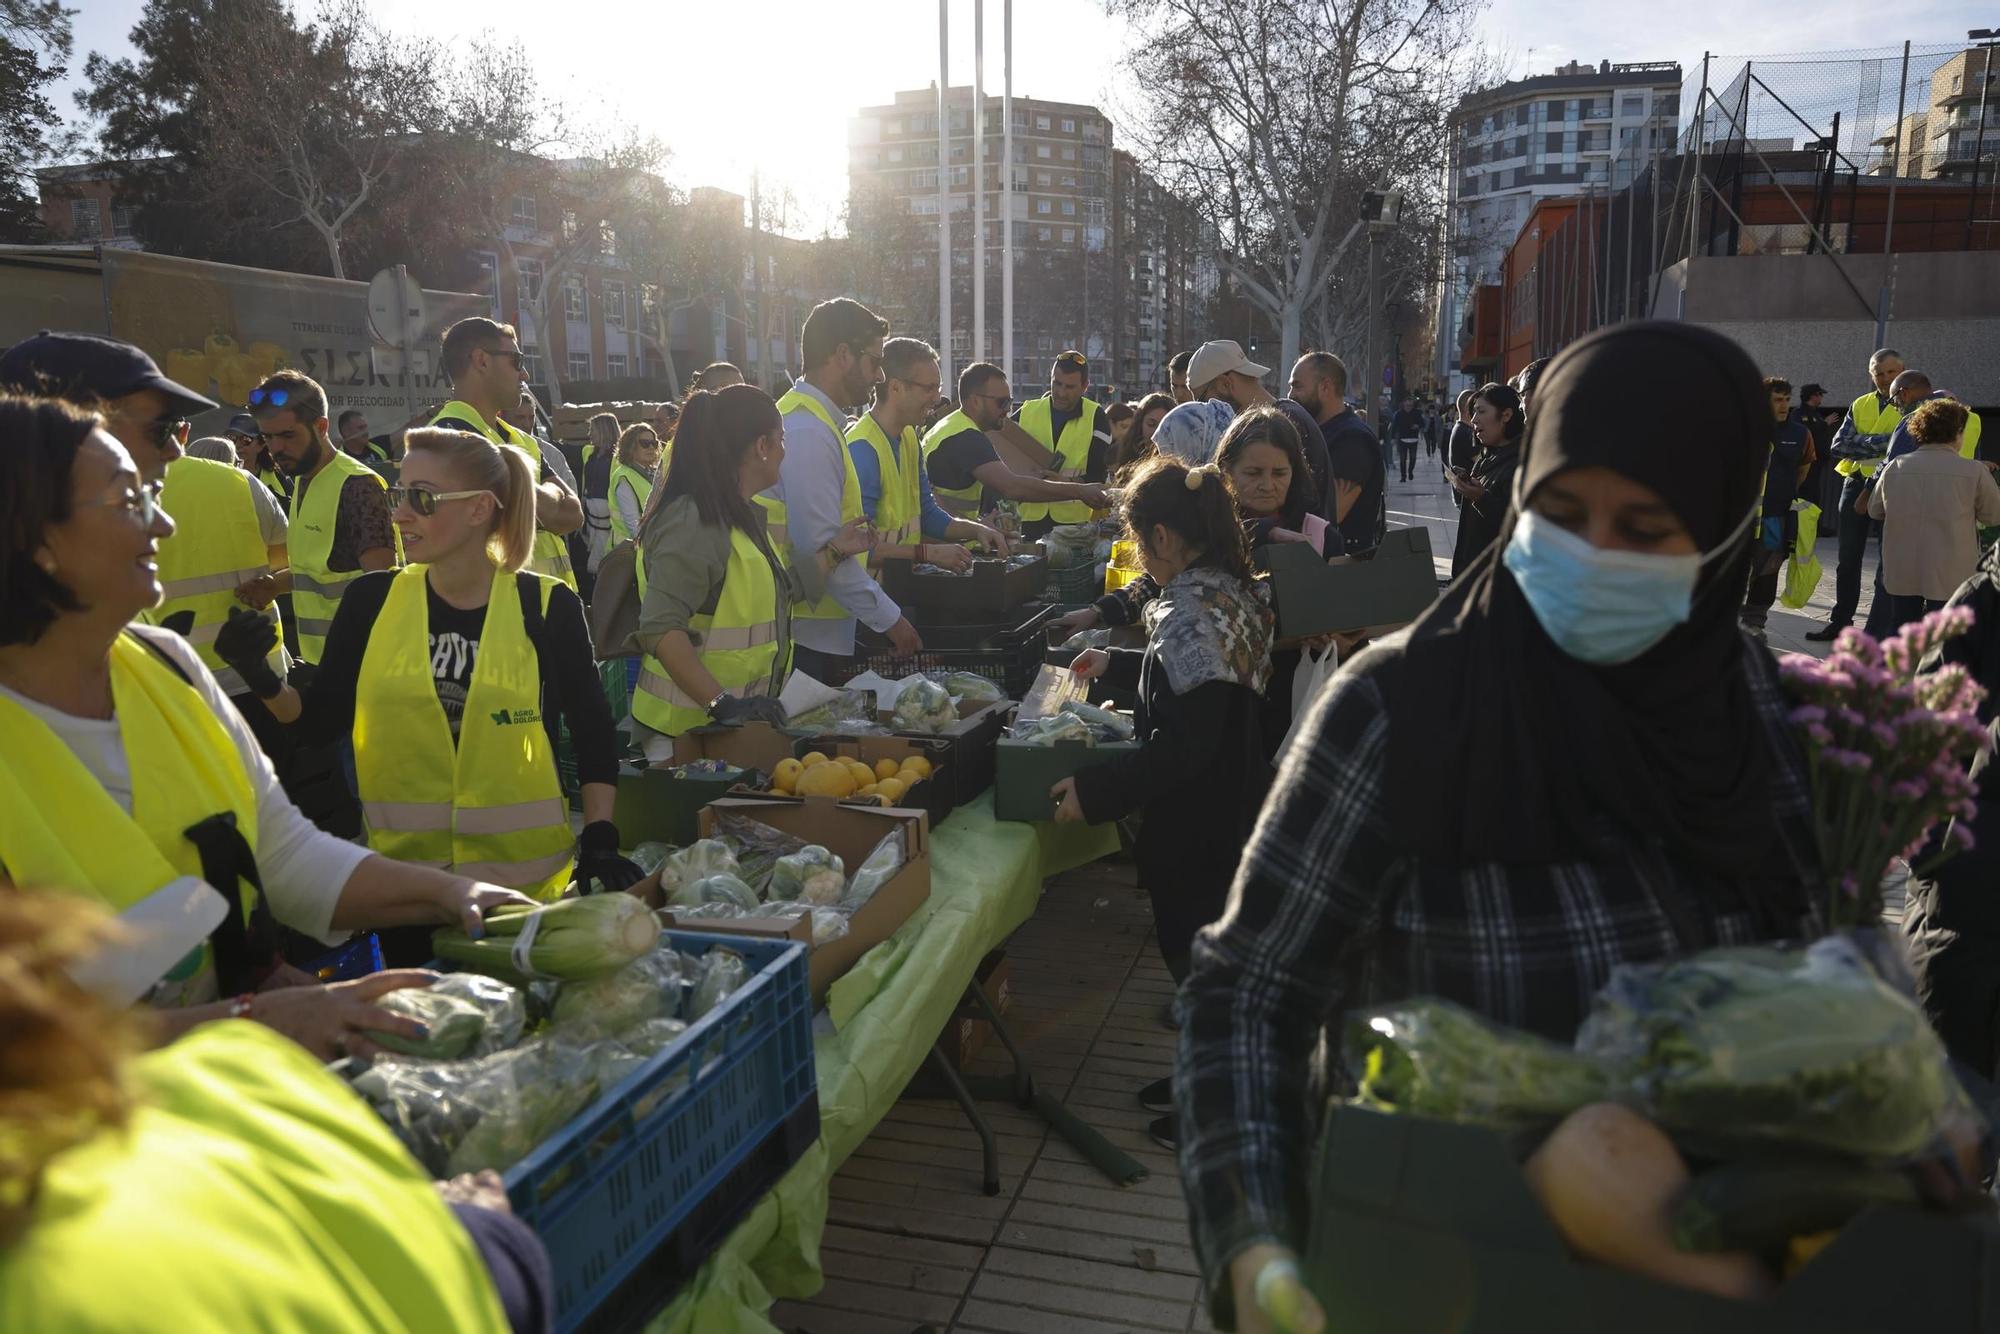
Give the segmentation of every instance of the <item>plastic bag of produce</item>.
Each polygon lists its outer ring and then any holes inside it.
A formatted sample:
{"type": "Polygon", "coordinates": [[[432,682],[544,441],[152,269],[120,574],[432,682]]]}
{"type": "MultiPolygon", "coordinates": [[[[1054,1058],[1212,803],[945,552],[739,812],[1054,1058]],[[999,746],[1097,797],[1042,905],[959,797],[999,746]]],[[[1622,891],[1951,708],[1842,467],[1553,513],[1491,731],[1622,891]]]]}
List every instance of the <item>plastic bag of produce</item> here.
{"type": "Polygon", "coordinates": [[[1000,686],[986,677],[967,672],[952,672],[939,677],[932,677],[952,696],[962,700],[985,704],[998,703],[1008,698],[1000,686]]]}
{"type": "Polygon", "coordinates": [[[1945,1050],[1920,1008],[1881,979],[1847,936],[1830,936],[1800,951],[1766,947],[1717,949],[1666,964],[1616,968],[1577,1037],[1578,1050],[1630,1069],[1651,1116],[1692,1148],[1718,1156],[1767,1153],[1773,1144],[1891,1162],[1922,1156],[1948,1128],[1977,1123],[1977,1112],[1947,1063],[1945,1050]]]}
{"type": "Polygon", "coordinates": [[[1508,1133],[1550,1126],[1578,1108],[1610,1097],[1615,1081],[1602,1063],[1537,1036],[1505,1028],[1447,1000],[1419,998],[1353,1016],[1347,1024],[1345,1051],[1348,1068],[1358,1077],[1360,1103],[1384,1110],[1492,1126],[1508,1133]]]}
{"type": "Polygon", "coordinates": [[[874,695],[866,690],[850,689],[839,691],[827,702],[802,711],[788,719],[787,730],[817,735],[829,732],[853,735],[864,729],[878,730],[874,695]]]}
{"type": "Polygon", "coordinates": [[[843,896],[846,886],[846,872],[842,860],[821,845],[808,845],[793,853],[776,859],[767,893],[773,898],[821,906],[837,903],[843,896]]]}
{"type": "Polygon", "coordinates": [[[370,1037],[387,1050],[430,1060],[449,1060],[486,1054],[518,1043],[526,1024],[526,1003],[518,988],[474,973],[445,974],[430,988],[405,988],[385,994],[376,1002],[381,1008],[423,1022],[430,1030],[427,1038],[413,1039],[371,1030],[370,1037]]]}
{"type": "Polygon", "coordinates": [[[1080,717],[1072,713],[1059,712],[1054,714],[1016,724],[1012,731],[1013,739],[1038,745],[1053,746],[1061,742],[1079,742],[1093,747],[1097,740],[1097,732],[1080,717]]]}
{"type": "Polygon", "coordinates": [[[700,960],[700,979],[688,1004],[687,1015],[689,1022],[698,1020],[717,1007],[748,980],[749,970],[746,961],[733,950],[712,947],[700,960]]]}
{"type": "Polygon", "coordinates": [[[552,1021],[566,1027],[583,1027],[596,1034],[619,1035],[647,1021],[679,1015],[683,978],[680,956],[672,949],[655,949],[613,974],[591,980],[563,984],[552,1008],[552,1021]]]}
{"type": "Polygon", "coordinates": [[[948,691],[938,683],[925,678],[919,678],[904,686],[899,695],[893,712],[895,725],[900,731],[939,732],[958,722],[958,714],[948,691]]]}
{"type": "Polygon", "coordinates": [[[740,875],[740,868],[734,851],[719,839],[710,838],[700,840],[668,857],[661,869],[661,892],[671,902],[680,889],[706,877],[719,874],[740,875]]]}
{"type": "Polygon", "coordinates": [[[486,914],[484,935],[473,940],[459,927],[442,928],[432,934],[432,946],[438,957],[468,969],[518,984],[533,979],[575,980],[613,972],[652,949],[659,936],[659,923],[651,910],[634,895],[606,893],[530,907],[503,905],[486,914]]]}
{"type": "Polygon", "coordinates": [[[645,875],[650,876],[664,865],[676,850],[673,845],[662,842],[650,841],[640,843],[632,850],[631,859],[645,875]]]}
{"type": "Polygon", "coordinates": [[[598,1089],[586,1047],[542,1037],[475,1060],[435,1062],[396,1059],[376,1062],[353,1076],[352,1085],[428,1171],[441,1178],[486,1169],[505,1171],[591,1102],[598,1089]]]}
{"type": "Polygon", "coordinates": [[[1102,648],[1109,645],[1111,632],[1108,628],[1080,630],[1068,637],[1060,647],[1062,651],[1078,653],[1091,648],[1102,648]]]}
{"type": "Polygon", "coordinates": [[[677,889],[668,901],[674,908],[691,907],[705,903],[728,903],[753,914],[760,904],[755,891],[736,874],[725,872],[704,877],[677,889]]]}
{"type": "Polygon", "coordinates": [[[1135,723],[1130,717],[1077,700],[1068,700],[1059,705],[1059,712],[1079,717],[1098,734],[1100,740],[1130,741],[1135,735],[1135,723]]]}
{"type": "Polygon", "coordinates": [[[762,915],[781,920],[810,916],[813,944],[819,947],[848,934],[849,928],[847,917],[850,910],[841,904],[821,906],[792,901],[772,901],[763,905],[762,915]]]}
{"type": "Polygon", "coordinates": [[[850,913],[867,903],[880,888],[896,875],[904,863],[902,841],[900,832],[893,832],[883,837],[855,873],[840,904],[842,909],[850,913]]]}
{"type": "Polygon", "coordinates": [[[808,846],[804,840],[750,817],[736,813],[722,815],[716,823],[716,834],[733,849],[738,862],[737,875],[761,897],[788,897],[767,893],[778,860],[800,852],[808,846]]]}

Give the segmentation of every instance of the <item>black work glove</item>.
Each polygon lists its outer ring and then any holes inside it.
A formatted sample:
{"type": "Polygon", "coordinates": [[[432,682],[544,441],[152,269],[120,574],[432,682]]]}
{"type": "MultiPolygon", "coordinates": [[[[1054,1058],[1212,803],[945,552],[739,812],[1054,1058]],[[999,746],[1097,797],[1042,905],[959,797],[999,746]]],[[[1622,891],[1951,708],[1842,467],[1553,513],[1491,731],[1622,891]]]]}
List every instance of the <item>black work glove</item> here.
{"type": "Polygon", "coordinates": [[[185,639],[191,634],[195,619],[195,612],[190,609],[185,609],[169,615],[158,624],[185,639]]]}
{"type": "Polygon", "coordinates": [[[597,821],[584,825],[579,838],[579,855],[575,877],[579,894],[625,891],[645,878],[645,873],[632,861],[618,854],[619,833],[611,821],[597,821]]]}
{"type": "Polygon", "coordinates": [[[267,659],[278,643],[278,628],[272,621],[258,612],[239,606],[230,608],[225,624],[219,628],[214,644],[218,656],[239,674],[251,691],[261,699],[270,699],[280,692],[284,682],[270,667],[267,659]]]}
{"type": "Polygon", "coordinates": [[[783,706],[776,700],[767,696],[742,698],[724,695],[710,712],[715,722],[726,725],[735,725],[755,721],[783,727],[789,719],[783,706]]]}

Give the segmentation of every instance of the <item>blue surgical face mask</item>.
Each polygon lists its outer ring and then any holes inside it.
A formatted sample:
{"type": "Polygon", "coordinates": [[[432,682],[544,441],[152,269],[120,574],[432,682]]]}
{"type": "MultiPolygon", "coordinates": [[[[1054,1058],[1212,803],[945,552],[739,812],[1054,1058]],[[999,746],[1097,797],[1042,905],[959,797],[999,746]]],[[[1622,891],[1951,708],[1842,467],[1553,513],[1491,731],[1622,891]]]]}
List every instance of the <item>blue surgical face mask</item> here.
{"type": "Polygon", "coordinates": [[[1650,649],[1690,616],[1695,588],[1704,565],[1733,547],[1742,525],[1711,552],[1667,555],[1603,549],[1526,509],[1522,512],[1502,557],[1545,631],[1564,653],[1595,666],[1628,663],[1650,649]]]}

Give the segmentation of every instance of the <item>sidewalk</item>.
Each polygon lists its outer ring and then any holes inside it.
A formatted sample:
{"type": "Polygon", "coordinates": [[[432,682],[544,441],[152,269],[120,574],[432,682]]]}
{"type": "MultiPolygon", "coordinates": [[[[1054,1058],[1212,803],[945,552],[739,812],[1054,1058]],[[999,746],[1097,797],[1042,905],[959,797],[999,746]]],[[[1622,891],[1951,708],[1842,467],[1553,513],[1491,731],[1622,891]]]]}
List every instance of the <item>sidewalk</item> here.
{"type": "MultiPolygon", "coordinates": [[[[1439,476],[1436,460],[1418,459],[1416,481],[1401,483],[1391,468],[1387,499],[1389,527],[1424,526],[1430,531],[1434,564],[1441,579],[1449,576],[1457,528],[1457,512],[1450,489],[1439,476]]],[[[1816,552],[1824,570],[1818,589],[1806,608],[1795,611],[1779,603],[1772,606],[1767,627],[1767,643],[1774,653],[1800,653],[1823,658],[1831,652],[1832,644],[1807,641],[1804,635],[1825,625],[1830,617],[1834,594],[1834,574],[1837,561],[1837,543],[1830,529],[1818,542],[1816,552]]],[[[1865,559],[1861,594],[1854,624],[1864,625],[1870,608],[1879,547],[1871,543],[1865,559]]]]}

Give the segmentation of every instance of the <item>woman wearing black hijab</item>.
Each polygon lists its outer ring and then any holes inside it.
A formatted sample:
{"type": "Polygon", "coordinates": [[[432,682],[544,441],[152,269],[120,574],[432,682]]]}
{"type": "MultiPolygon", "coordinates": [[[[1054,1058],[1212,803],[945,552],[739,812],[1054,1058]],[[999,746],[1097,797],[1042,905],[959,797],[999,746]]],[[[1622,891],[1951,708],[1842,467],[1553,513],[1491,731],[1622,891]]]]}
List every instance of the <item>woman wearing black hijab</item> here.
{"type": "MultiPolygon", "coordinates": [[[[1177,1082],[1183,1180],[1218,1328],[1265,1268],[1304,1242],[1315,1045],[1344,1009],[1421,994],[1449,998],[1503,1023],[1568,1041],[1613,967],[1725,944],[1798,935],[1810,926],[1811,817],[1804,761],[1790,741],[1774,665],[1735,625],[1765,469],[1769,409],[1757,368],[1735,343],[1692,325],[1641,322],[1594,333],[1555,358],[1539,386],[1508,513],[1497,540],[1414,627],[1355,658],[1322,694],[1287,754],[1220,921],[1198,936],[1180,1000],[1183,1024],[1177,1082]],[[1687,433],[1663,417],[1633,419],[1628,404],[1663,375],[1708,406],[1703,431],[1687,433]]],[[[1269,1328],[1250,1308],[1237,1329],[1269,1328]]]]}

